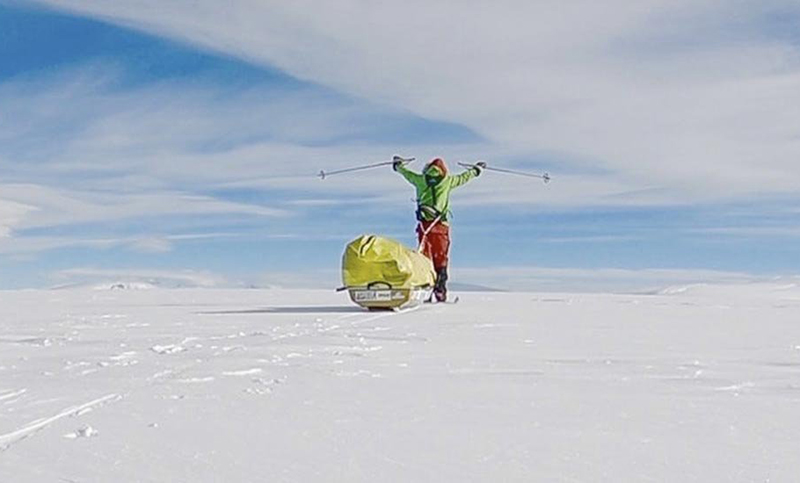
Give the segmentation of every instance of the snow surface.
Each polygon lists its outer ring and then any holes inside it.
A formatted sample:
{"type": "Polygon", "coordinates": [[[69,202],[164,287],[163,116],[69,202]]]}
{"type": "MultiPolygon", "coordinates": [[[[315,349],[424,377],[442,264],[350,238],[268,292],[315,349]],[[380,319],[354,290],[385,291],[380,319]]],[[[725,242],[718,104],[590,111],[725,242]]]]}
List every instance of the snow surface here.
{"type": "Polygon", "coordinates": [[[572,481],[789,482],[800,480],[800,291],[795,285],[717,287],[699,285],[673,288],[657,295],[606,295],[463,293],[458,305],[430,306],[400,314],[364,312],[349,303],[345,294],[319,291],[200,290],[75,290],[0,292],[0,482],[240,482],[251,481],[402,482],[572,481]]]}

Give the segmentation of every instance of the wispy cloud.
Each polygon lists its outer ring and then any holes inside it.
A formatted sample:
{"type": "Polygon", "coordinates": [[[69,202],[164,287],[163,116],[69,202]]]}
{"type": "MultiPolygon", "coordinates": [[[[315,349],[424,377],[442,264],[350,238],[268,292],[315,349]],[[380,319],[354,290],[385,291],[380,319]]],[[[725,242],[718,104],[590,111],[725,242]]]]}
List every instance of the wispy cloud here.
{"type": "Polygon", "coordinates": [[[113,192],[101,192],[77,191],[73,189],[62,189],[30,184],[21,185],[0,185],[0,195],[7,200],[4,204],[12,212],[9,218],[17,229],[37,228],[86,223],[97,223],[149,216],[236,214],[259,216],[283,216],[289,213],[282,209],[231,202],[188,193],[172,192],[157,192],[127,193],[122,196],[113,192]]]}
{"type": "MultiPolygon", "coordinates": [[[[0,239],[10,236],[14,228],[20,224],[27,214],[35,210],[35,208],[18,202],[0,198],[0,239]]],[[[0,190],[0,195],[3,193],[0,190]]]]}
{"type": "Polygon", "coordinates": [[[624,236],[620,235],[576,235],[574,236],[564,236],[544,237],[540,238],[540,242],[561,244],[562,243],[605,243],[628,242],[640,239],[633,235],[628,235],[624,236]]]}
{"type": "Polygon", "coordinates": [[[186,233],[184,234],[161,235],[153,234],[144,236],[136,235],[121,237],[94,237],[86,235],[77,235],[45,236],[41,235],[16,237],[8,237],[0,242],[0,254],[13,255],[29,255],[45,251],[66,248],[90,248],[104,250],[116,248],[122,248],[136,252],[147,253],[164,253],[172,251],[176,243],[207,241],[231,240],[242,238],[242,234],[226,233],[186,233]]]}
{"type": "Polygon", "coordinates": [[[714,227],[698,229],[693,230],[693,232],[705,235],[715,235],[727,238],[733,237],[740,238],[765,239],[765,238],[784,239],[795,239],[800,238],[800,227],[783,225],[779,226],[762,225],[760,226],[742,226],[714,227]]]}
{"type": "MultiPolygon", "coordinates": [[[[20,78],[0,85],[0,125],[7,142],[0,146],[0,165],[8,182],[0,185],[0,227],[7,238],[15,229],[23,237],[27,230],[106,223],[119,224],[136,219],[174,217],[172,233],[142,232],[138,239],[149,241],[121,245],[153,252],[166,252],[175,242],[165,243],[163,236],[185,232],[188,217],[279,217],[291,216],[298,210],[359,204],[360,208],[407,203],[411,195],[408,186],[389,170],[321,180],[314,175],[322,168],[330,170],[388,158],[397,149],[384,142],[345,142],[332,148],[325,142],[360,126],[371,116],[386,116],[370,105],[358,107],[346,100],[330,98],[311,88],[254,87],[238,93],[217,85],[186,85],[182,79],[122,88],[120,69],[96,63],[63,70],[45,78],[20,78]],[[226,199],[244,190],[256,191],[258,202],[226,199]]],[[[601,173],[560,177],[557,191],[514,178],[504,180],[505,191],[478,184],[458,194],[460,205],[513,204],[517,205],[582,206],[607,198],[608,204],[645,203],[640,197],[621,198],[614,195],[635,188],[601,173]]],[[[26,237],[22,243],[4,242],[0,249],[9,252],[70,246],[121,246],[110,237],[26,237]]],[[[448,146],[451,160],[474,160],[475,150],[486,152],[496,148],[471,141],[448,146]]],[[[441,146],[414,142],[403,147],[421,158],[441,155],[441,146]]],[[[651,202],[667,202],[667,197],[655,197],[651,202]]]]}
{"type": "Polygon", "coordinates": [[[800,59],[796,43],[772,31],[770,18],[800,14],[797,4],[788,0],[756,3],[674,0],[551,3],[510,1],[467,5],[456,1],[369,5],[354,0],[327,4],[309,1],[285,3],[244,0],[222,4],[211,0],[174,1],[49,0],[44,3],[97,16],[239,56],[371,100],[403,108],[420,115],[466,125],[492,141],[523,153],[550,152],[564,158],[609,169],[622,192],[639,185],[666,189],[669,197],[687,200],[727,199],[752,193],[796,191],[800,184],[796,161],[800,143],[796,133],[800,130],[800,59]]]}

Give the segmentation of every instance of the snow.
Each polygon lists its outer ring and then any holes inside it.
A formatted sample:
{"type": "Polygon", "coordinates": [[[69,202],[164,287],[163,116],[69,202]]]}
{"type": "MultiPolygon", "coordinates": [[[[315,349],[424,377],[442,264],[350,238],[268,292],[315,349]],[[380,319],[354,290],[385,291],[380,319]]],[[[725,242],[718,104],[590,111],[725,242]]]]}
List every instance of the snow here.
{"type": "Polygon", "coordinates": [[[728,286],[700,285],[673,288],[652,295],[461,293],[460,304],[426,307],[399,314],[365,312],[350,304],[345,294],[321,291],[181,289],[20,291],[0,293],[0,481],[28,482],[163,481],[329,481],[333,482],[638,481],[796,481],[800,466],[800,288],[776,284],[728,286]]]}

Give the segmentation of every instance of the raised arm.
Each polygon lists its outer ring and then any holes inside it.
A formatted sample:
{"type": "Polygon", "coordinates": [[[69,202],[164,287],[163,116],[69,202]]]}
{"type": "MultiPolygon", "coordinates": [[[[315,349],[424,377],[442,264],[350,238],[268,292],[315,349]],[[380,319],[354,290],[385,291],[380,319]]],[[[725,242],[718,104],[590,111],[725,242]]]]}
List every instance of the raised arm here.
{"type": "Polygon", "coordinates": [[[422,174],[416,173],[406,168],[403,163],[396,163],[393,167],[395,171],[399,173],[410,183],[416,187],[417,186],[424,185],[424,177],[422,174]]]}
{"type": "Polygon", "coordinates": [[[459,174],[451,177],[451,188],[456,188],[460,186],[465,184],[474,178],[480,175],[480,169],[476,167],[470,168],[459,174]]]}

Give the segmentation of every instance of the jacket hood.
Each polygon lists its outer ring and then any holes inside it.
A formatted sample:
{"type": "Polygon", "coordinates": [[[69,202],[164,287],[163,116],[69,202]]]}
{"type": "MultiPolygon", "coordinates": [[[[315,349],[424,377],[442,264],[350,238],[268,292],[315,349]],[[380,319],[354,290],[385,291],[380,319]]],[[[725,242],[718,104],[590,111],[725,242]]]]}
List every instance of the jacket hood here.
{"type": "Polygon", "coordinates": [[[435,177],[439,178],[443,178],[448,175],[448,170],[446,165],[443,159],[439,158],[435,158],[426,165],[423,171],[423,173],[427,176],[435,177]]]}

